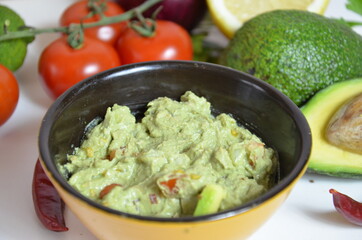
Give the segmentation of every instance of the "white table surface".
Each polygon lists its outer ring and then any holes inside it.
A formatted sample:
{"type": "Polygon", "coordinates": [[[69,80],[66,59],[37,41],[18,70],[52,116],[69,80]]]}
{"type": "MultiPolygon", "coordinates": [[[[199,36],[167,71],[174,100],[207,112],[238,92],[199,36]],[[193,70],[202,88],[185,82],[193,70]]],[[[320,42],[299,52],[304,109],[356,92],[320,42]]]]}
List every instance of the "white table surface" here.
{"type": "MultiPolygon", "coordinates": [[[[20,97],[16,110],[12,116],[0,129],[0,240],[27,239],[47,240],[60,239],[65,240],[69,239],[76,240],[83,239],[92,240],[96,239],[66,207],[65,213],[66,223],[70,230],[62,233],[57,233],[46,230],[39,222],[34,212],[31,191],[32,176],[35,162],[38,156],[37,139],[41,119],[52,102],[41,85],[37,71],[37,62],[42,49],[59,36],[56,34],[45,34],[37,36],[36,40],[29,45],[28,52],[25,63],[15,74],[20,85],[20,97]]],[[[251,240],[274,239],[284,240],[295,239],[330,239],[362,240],[362,228],[348,223],[335,211],[332,201],[332,197],[328,190],[334,188],[349,195],[357,200],[362,201],[362,180],[344,179],[309,174],[305,174],[293,190],[283,206],[256,232],[250,238],[251,240]]],[[[52,27],[57,26],[61,12],[75,0],[0,0],[0,4],[7,5],[19,13],[25,20],[28,25],[36,27],[52,27]]],[[[347,19],[362,21],[361,17],[345,9],[345,0],[331,0],[325,15],[332,17],[343,17],[347,19]]],[[[225,41],[225,39],[216,35],[216,40],[225,41]]],[[[356,31],[362,34],[362,28],[355,28],[356,31]]]]}

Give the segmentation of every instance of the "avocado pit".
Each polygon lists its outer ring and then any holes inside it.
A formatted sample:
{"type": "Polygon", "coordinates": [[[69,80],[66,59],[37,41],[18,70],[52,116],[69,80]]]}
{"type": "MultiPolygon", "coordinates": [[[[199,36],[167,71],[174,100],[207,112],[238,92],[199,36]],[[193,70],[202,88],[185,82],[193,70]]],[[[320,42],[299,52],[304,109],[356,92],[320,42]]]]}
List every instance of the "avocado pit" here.
{"type": "Polygon", "coordinates": [[[330,120],[326,130],[326,137],[330,143],[337,146],[345,149],[351,151],[362,154],[362,92],[360,94],[348,101],[340,107],[330,120]]]}

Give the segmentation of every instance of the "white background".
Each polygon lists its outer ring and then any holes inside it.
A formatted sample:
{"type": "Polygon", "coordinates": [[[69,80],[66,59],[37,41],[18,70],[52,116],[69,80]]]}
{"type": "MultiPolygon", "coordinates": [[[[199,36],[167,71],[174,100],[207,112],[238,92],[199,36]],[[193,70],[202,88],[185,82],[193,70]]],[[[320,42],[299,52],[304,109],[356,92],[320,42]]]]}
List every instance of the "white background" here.
{"type": "MultiPolygon", "coordinates": [[[[37,62],[42,49],[58,36],[58,34],[44,34],[37,36],[35,41],[29,45],[27,58],[24,64],[15,74],[20,85],[20,99],[14,114],[0,129],[0,239],[8,240],[19,239],[35,239],[39,240],[68,239],[77,240],[81,239],[94,240],[95,238],[78,220],[67,208],[65,212],[66,223],[70,230],[62,233],[57,233],[46,230],[39,222],[34,212],[31,194],[31,187],[34,165],[38,156],[37,141],[38,131],[42,118],[52,101],[45,92],[41,85],[37,71],[37,62]]],[[[362,240],[362,228],[348,223],[335,211],[332,201],[332,197],[328,190],[334,188],[349,195],[357,200],[362,201],[362,180],[342,179],[316,175],[306,174],[298,183],[283,206],[250,238],[251,240],[274,239],[284,240],[295,239],[335,239],[362,240]]],[[[57,26],[59,17],[63,10],[75,0],[0,0],[0,4],[7,5],[20,14],[25,20],[27,25],[41,28],[57,26]]],[[[339,17],[362,21],[362,18],[346,9],[344,0],[332,0],[325,14],[326,16],[339,17]]],[[[224,38],[216,31],[215,39],[221,42],[226,42],[224,38]]],[[[362,35],[362,28],[354,29],[362,35]]]]}

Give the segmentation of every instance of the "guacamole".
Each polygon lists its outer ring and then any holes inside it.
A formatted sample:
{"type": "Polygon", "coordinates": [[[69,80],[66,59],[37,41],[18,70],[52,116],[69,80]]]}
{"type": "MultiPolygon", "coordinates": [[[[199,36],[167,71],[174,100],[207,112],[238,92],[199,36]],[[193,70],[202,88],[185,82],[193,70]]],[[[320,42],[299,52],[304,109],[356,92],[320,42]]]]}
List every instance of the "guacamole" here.
{"type": "Polygon", "coordinates": [[[229,209],[247,202],[261,195],[275,183],[275,174],[277,167],[276,153],[273,149],[266,147],[260,138],[241,126],[229,114],[221,114],[215,117],[211,113],[211,105],[205,98],[196,96],[193,92],[188,91],[181,98],[179,102],[166,97],[160,97],[150,102],[142,120],[138,122],[128,107],[115,104],[108,108],[103,121],[88,132],[85,139],[80,147],[74,149],[74,153],[67,157],[68,162],[61,166],[63,172],[69,173],[69,184],[85,196],[105,206],[129,213],[146,216],[169,217],[189,216],[193,214],[203,189],[210,184],[216,185],[222,190],[223,195],[217,207],[218,211],[229,209]]]}

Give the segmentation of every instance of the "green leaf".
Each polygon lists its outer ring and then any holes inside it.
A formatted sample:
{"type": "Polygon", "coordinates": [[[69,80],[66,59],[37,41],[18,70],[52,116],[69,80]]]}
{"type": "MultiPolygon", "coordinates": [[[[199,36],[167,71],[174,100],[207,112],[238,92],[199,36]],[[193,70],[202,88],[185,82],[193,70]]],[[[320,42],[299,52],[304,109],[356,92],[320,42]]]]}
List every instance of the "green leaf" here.
{"type": "Polygon", "coordinates": [[[348,26],[353,27],[358,26],[362,26],[362,22],[350,21],[346,21],[346,24],[348,24],[348,26]]]}
{"type": "Polygon", "coordinates": [[[197,33],[199,34],[194,34],[190,37],[192,37],[193,47],[193,53],[194,55],[193,60],[213,63],[217,63],[220,55],[224,48],[215,43],[206,40],[205,38],[207,37],[207,33],[197,33]]]}
{"type": "Polygon", "coordinates": [[[349,21],[342,18],[338,19],[333,19],[340,22],[341,23],[346,25],[350,27],[359,26],[361,26],[362,24],[362,22],[353,21],[349,21]]]}
{"type": "Polygon", "coordinates": [[[362,0],[348,0],[346,4],[346,8],[360,15],[362,15],[362,0]]]}

